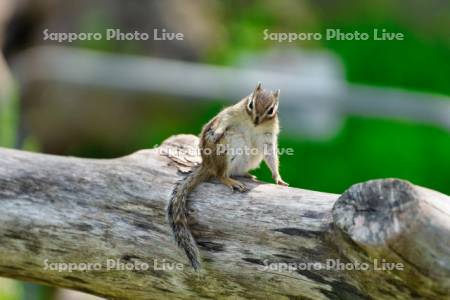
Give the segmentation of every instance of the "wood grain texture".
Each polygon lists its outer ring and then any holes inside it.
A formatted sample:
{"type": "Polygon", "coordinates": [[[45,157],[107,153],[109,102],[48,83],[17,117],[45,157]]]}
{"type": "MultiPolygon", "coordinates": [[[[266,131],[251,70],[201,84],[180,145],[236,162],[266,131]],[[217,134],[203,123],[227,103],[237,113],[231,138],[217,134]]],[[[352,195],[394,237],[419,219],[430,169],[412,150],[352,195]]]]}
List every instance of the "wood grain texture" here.
{"type": "Polygon", "coordinates": [[[197,151],[198,139],[190,134],[169,138],[160,148],[140,151],[118,159],[100,160],[53,156],[5,149],[0,150],[0,275],[55,286],[70,288],[113,299],[408,299],[415,297],[426,299],[449,299],[450,258],[449,251],[450,201],[448,196],[395,179],[377,180],[353,186],[341,196],[337,195],[247,181],[251,191],[245,194],[235,193],[215,182],[208,182],[199,186],[190,198],[190,222],[203,258],[203,270],[199,275],[189,267],[183,254],[175,245],[165,218],[165,209],[174,183],[200,161],[197,151]],[[372,267],[373,260],[385,258],[388,262],[403,263],[404,271],[368,271],[304,268],[309,262],[326,265],[327,259],[345,263],[368,263],[372,267]],[[61,272],[44,268],[51,263],[88,263],[101,265],[96,270],[61,272]],[[107,259],[140,266],[148,264],[148,270],[107,270],[107,259]],[[159,268],[164,263],[181,263],[182,270],[162,270],[154,267],[155,262],[159,268]],[[295,269],[279,271],[288,264],[295,269]]]}

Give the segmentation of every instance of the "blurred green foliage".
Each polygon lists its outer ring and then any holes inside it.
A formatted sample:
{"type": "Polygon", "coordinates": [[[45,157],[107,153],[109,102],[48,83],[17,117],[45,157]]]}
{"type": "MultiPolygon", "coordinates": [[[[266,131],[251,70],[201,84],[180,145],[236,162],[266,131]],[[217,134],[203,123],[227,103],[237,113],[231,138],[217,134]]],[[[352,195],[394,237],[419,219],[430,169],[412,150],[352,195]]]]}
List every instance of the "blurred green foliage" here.
{"type": "Polygon", "coordinates": [[[10,279],[0,278],[0,300],[12,300],[21,299],[23,295],[23,288],[19,281],[15,281],[10,279]]]}
{"type": "Polygon", "coordinates": [[[15,143],[15,139],[17,131],[19,103],[18,105],[18,92],[16,87],[12,86],[6,90],[1,91],[0,96],[0,146],[7,147],[14,147],[15,143]]]}
{"type": "Polygon", "coordinates": [[[351,117],[347,121],[343,130],[332,141],[322,142],[294,139],[282,136],[279,144],[285,147],[294,147],[295,155],[281,157],[282,171],[294,186],[322,191],[341,193],[352,184],[370,179],[392,177],[396,177],[406,179],[418,184],[447,193],[450,192],[449,180],[450,176],[450,140],[448,132],[441,129],[420,125],[389,120],[370,119],[351,117]]]}
{"type": "Polygon", "coordinates": [[[450,42],[437,37],[433,39],[422,36],[407,28],[394,24],[378,24],[368,23],[340,26],[344,32],[352,32],[356,30],[363,32],[370,32],[375,28],[384,28],[390,32],[400,32],[405,34],[405,39],[401,41],[376,41],[370,39],[366,41],[349,41],[345,42],[333,40],[326,41],[325,46],[339,55],[345,64],[348,81],[365,83],[373,85],[402,87],[413,90],[433,92],[450,95],[450,86],[449,82],[450,70],[450,42]]]}

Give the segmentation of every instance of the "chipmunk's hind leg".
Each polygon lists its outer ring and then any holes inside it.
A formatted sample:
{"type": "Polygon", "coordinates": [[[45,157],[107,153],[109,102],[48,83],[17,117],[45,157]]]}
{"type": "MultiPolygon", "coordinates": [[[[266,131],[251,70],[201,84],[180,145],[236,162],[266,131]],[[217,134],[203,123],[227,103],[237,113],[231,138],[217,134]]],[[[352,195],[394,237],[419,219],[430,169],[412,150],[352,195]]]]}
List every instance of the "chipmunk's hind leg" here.
{"type": "Polygon", "coordinates": [[[246,186],[246,185],[237,180],[233,179],[229,177],[223,176],[224,177],[219,177],[219,180],[225,185],[229,187],[233,191],[237,190],[238,191],[244,193],[242,192],[246,192],[249,190],[246,186]]]}

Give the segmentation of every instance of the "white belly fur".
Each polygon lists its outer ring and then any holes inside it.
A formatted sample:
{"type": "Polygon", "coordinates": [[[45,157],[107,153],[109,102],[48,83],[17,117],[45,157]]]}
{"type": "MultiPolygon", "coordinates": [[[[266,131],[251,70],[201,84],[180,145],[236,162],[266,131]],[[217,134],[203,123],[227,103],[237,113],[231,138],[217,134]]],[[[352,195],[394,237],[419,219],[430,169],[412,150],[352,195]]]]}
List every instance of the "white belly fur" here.
{"type": "Polygon", "coordinates": [[[255,130],[242,130],[239,128],[233,128],[228,131],[224,141],[227,145],[228,153],[227,151],[228,170],[229,176],[238,175],[243,175],[249,171],[258,167],[260,164],[263,157],[264,134],[255,128],[251,128],[255,130]]]}

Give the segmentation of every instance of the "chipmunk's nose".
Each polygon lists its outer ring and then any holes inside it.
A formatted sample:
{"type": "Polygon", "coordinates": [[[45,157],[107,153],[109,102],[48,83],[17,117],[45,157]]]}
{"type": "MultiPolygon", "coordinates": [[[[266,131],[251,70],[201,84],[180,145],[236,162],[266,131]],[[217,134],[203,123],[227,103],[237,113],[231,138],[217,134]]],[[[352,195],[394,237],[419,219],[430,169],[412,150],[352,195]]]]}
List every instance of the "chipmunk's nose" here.
{"type": "Polygon", "coordinates": [[[258,116],[256,116],[254,122],[255,125],[258,125],[260,120],[260,117],[258,116]]]}

